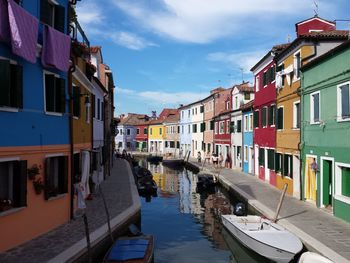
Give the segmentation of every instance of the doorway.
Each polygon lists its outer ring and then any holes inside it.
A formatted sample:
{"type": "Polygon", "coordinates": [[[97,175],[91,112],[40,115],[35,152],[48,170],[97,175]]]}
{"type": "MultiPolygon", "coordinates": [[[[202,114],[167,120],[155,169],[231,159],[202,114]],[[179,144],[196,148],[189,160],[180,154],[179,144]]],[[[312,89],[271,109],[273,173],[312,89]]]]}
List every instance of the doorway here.
{"type": "Polygon", "coordinates": [[[321,201],[323,206],[327,208],[332,209],[333,205],[333,164],[332,160],[322,158],[322,169],[321,173],[322,193],[321,201]]]}

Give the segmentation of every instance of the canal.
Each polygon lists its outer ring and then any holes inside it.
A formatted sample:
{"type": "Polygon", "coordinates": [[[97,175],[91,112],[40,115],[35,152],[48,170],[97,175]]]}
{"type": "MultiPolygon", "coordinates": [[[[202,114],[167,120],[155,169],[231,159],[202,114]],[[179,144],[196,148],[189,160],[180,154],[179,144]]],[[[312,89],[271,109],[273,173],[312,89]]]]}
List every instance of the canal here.
{"type": "Polygon", "coordinates": [[[156,263],[175,263],[218,262],[235,262],[239,263],[256,262],[272,262],[245,248],[232,237],[221,224],[220,215],[232,213],[235,204],[240,201],[231,196],[223,189],[217,187],[210,193],[206,192],[196,193],[197,175],[185,169],[175,170],[165,167],[161,163],[157,165],[148,163],[140,159],[140,164],[150,170],[158,186],[158,196],[146,199],[142,197],[141,222],[142,232],[146,234],[153,234],[155,238],[155,248],[154,255],[156,263]]]}

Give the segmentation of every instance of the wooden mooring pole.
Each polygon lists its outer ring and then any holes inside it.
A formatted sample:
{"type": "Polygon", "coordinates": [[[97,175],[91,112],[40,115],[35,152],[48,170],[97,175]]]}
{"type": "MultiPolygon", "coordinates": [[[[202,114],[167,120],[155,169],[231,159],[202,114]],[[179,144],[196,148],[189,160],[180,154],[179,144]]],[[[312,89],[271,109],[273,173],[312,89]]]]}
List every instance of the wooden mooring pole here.
{"type": "Polygon", "coordinates": [[[273,218],[273,222],[276,222],[281,208],[283,201],[288,185],[287,182],[284,186],[283,191],[281,195],[280,200],[278,204],[274,219],[273,218]]]}
{"type": "Polygon", "coordinates": [[[84,213],[82,217],[83,217],[83,219],[85,227],[85,231],[87,243],[88,260],[89,263],[92,263],[91,246],[90,241],[89,230],[87,217],[85,213],[84,213]]]}

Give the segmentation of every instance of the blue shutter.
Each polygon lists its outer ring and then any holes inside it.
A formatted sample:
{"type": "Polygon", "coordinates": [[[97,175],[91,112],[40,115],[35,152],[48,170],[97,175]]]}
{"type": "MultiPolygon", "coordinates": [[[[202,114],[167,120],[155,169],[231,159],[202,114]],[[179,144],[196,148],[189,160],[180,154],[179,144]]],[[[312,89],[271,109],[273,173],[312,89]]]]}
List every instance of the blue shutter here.
{"type": "Polygon", "coordinates": [[[341,112],[342,110],[341,114],[342,118],[349,118],[350,116],[350,112],[349,95],[349,86],[348,84],[340,87],[341,91],[341,112]]]}

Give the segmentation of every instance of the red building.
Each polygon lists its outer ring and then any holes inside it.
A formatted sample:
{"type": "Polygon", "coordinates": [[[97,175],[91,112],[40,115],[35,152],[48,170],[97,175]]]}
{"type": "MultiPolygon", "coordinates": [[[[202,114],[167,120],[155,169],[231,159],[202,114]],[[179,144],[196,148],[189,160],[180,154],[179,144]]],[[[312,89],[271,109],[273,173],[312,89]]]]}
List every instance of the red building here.
{"type": "Polygon", "coordinates": [[[228,153],[229,155],[230,153],[231,138],[230,123],[231,114],[232,110],[231,109],[227,109],[218,115],[214,117],[214,145],[215,153],[219,154],[221,153],[223,157],[223,160],[225,160],[228,153]]]}
{"type": "Polygon", "coordinates": [[[136,129],[136,138],[135,136],[136,142],[136,149],[140,151],[147,151],[148,147],[147,142],[148,144],[148,122],[143,122],[145,123],[142,123],[135,125],[136,129]]]}
{"type": "Polygon", "coordinates": [[[276,66],[274,60],[274,56],[279,53],[289,44],[275,45],[251,70],[254,74],[255,82],[254,88],[255,92],[254,107],[254,133],[253,137],[254,149],[254,172],[260,179],[268,181],[271,185],[276,185],[275,160],[276,134],[276,129],[275,125],[276,117],[276,95],[275,78],[276,66]]]}

